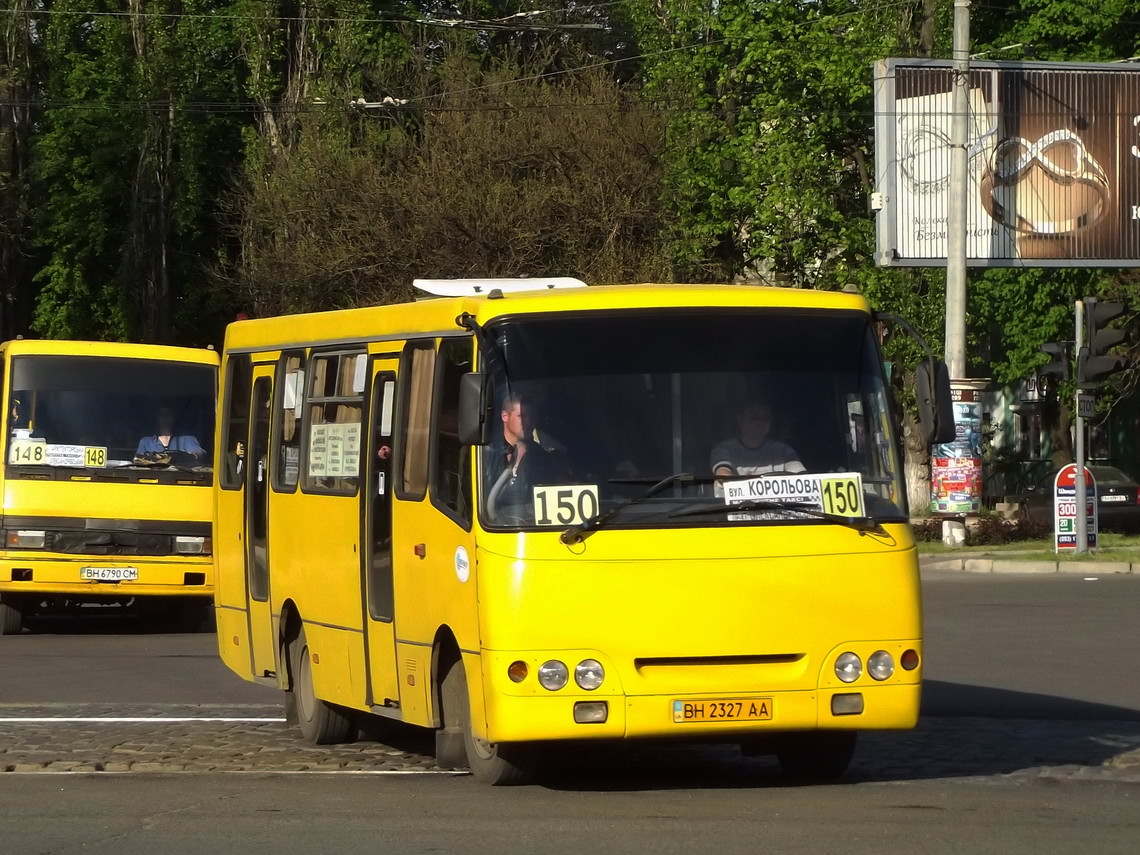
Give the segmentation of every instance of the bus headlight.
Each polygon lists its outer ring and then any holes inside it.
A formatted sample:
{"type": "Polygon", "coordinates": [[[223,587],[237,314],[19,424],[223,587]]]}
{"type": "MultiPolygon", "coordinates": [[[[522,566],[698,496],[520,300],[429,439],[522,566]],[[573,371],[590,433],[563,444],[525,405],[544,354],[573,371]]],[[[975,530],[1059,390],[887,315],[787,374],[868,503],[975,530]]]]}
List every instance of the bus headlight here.
{"type": "Polygon", "coordinates": [[[599,688],[604,681],[605,673],[601,663],[593,659],[587,659],[579,662],[575,669],[575,681],[579,688],[589,691],[599,688]]]}
{"type": "Polygon", "coordinates": [[[204,554],[209,552],[208,539],[204,537],[176,536],[174,540],[174,551],[178,554],[204,554]]]}
{"type": "Polygon", "coordinates": [[[895,668],[893,658],[890,653],[884,650],[879,650],[872,654],[868,660],[868,672],[871,677],[878,681],[886,680],[893,675],[895,668]]]}
{"type": "Polygon", "coordinates": [[[567,667],[563,662],[556,660],[549,660],[541,665],[538,671],[538,681],[546,690],[556,691],[564,687],[568,683],[569,672],[567,667]]]}
{"type": "Polygon", "coordinates": [[[46,539],[46,532],[42,530],[16,530],[14,531],[8,531],[6,537],[6,543],[7,547],[29,548],[41,549],[45,547],[46,539]]]}
{"type": "Polygon", "coordinates": [[[851,652],[845,652],[838,657],[835,664],[835,673],[838,679],[845,683],[852,683],[859,679],[862,673],[862,665],[861,661],[857,655],[851,652]]]}

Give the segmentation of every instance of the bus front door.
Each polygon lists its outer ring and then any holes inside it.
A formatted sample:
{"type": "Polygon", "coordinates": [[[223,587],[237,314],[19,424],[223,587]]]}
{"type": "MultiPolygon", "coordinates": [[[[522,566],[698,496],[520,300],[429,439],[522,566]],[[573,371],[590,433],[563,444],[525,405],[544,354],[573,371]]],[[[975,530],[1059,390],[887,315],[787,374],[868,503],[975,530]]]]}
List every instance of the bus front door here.
{"type": "Polygon", "coordinates": [[[268,555],[269,448],[273,366],[254,365],[247,453],[248,469],[245,503],[246,561],[251,659],[255,677],[276,673],[276,644],[273,630],[268,555]]]}
{"type": "Polygon", "coordinates": [[[397,359],[379,357],[372,361],[369,425],[364,467],[366,488],[360,491],[363,504],[361,541],[364,547],[361,551],[362,600],[365,606],[366,650],[368,678],[368,704],[398,710],[399,686],[396,664],[396,652],[392,553],[393,443],[397,359]]]}

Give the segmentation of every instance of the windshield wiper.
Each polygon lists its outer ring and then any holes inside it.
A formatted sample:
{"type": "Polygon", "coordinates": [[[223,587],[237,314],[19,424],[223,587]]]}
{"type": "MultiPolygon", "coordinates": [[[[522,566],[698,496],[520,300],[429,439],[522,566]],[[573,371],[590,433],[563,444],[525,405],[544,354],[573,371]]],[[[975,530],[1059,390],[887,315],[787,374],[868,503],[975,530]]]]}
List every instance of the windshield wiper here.
{"type": "Polygon", "coordinates": [[[880,534],[886,533],[878,521],[871,517],[851,517],[825,512],[809,504],[792,502],[778,502],[754,500],[731,504],[720,504],[710,507],[699,507],[680,510],[669,514],[671,518],[679,517],[707,515],[754,511],[792,511],[852,528],[859,531],[880,534]]]}
{"type": "MultiPolygon", "coordinates": [[[[564,530],[560,536],[561,542],[568,545],[582,542],[588,534],[601,528],[613,517],[625,508],[644,501],[674,485],[686,485],[709,482],[713,479],[699,479],[690,473],[675,473],[654,484],[643,493],[625,500],[603,512],[598,513],[588,518],[578,525],[573,525],[564,530]]],[[[612,479],[617,482],[630,482],[635,483],[640,479],[612,479]]]]}

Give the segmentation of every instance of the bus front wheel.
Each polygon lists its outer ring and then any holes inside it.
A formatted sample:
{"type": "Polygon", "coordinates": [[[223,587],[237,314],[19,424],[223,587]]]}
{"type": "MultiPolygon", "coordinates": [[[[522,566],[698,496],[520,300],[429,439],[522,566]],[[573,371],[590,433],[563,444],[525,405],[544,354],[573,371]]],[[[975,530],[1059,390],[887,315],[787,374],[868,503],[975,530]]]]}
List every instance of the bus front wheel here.
{"type": "Polygon", "coordinates": [[[350,742],[355,734],[355,728],[349,716],[337,706],[316,698],[313,685],[311,653],[302,627],[290,646],[291,688],[287,695],[287,707],[288,717],[295,721],[305,740],[313,744],[332,744],[350,742]]]}
{"type": "Polygon", "coordinates": [[[18,604],[8,601],[0,599],[0,635],[15,635],[21,633],[23,622],[23,612],[18,604]]]}
{"type": "Polygon", "coordinates": [[[826,779],[843,777],[853,758],[857,736],[856,731],[813,731],[789,735],[782,739],[776,751],[778,761],[784,772],[791,777],[805,779],[826,779]]]}
{"type": "Polygon", "coordinates": [[[496,786],[524,785],[533,778],[538,766],[537,746],[526,743],[490,743],[476,737],[472,733],[470,707],[464,667],[457,657],[446,666],[441,681],[442,728],[436,732],[436,756],[438,765],[455,768],[469,767],[476,780],[496,786]]]}

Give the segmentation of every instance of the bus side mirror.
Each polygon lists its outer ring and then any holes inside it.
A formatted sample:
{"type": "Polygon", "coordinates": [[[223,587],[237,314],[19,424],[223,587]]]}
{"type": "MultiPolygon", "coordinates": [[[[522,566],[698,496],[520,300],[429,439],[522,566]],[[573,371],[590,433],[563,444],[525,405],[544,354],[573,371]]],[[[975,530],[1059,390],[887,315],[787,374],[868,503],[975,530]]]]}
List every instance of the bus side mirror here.
{"type": "Polygon", "coordinates": [[[463,375],[460,379],[458,421],[458,435],[460,443],[481,446],[489,443],[489,429],[490,425],[484,392],[484,377],[482,373],[472,372],[463,375]]]}
{"type": "Polygon", "coordinates": [[[942,361],[922,362],[916,370],[916,392],[919,416],[924,441],[927,447],[937,444],[954,442],[956,435],[948,369],[942,361]]]}

